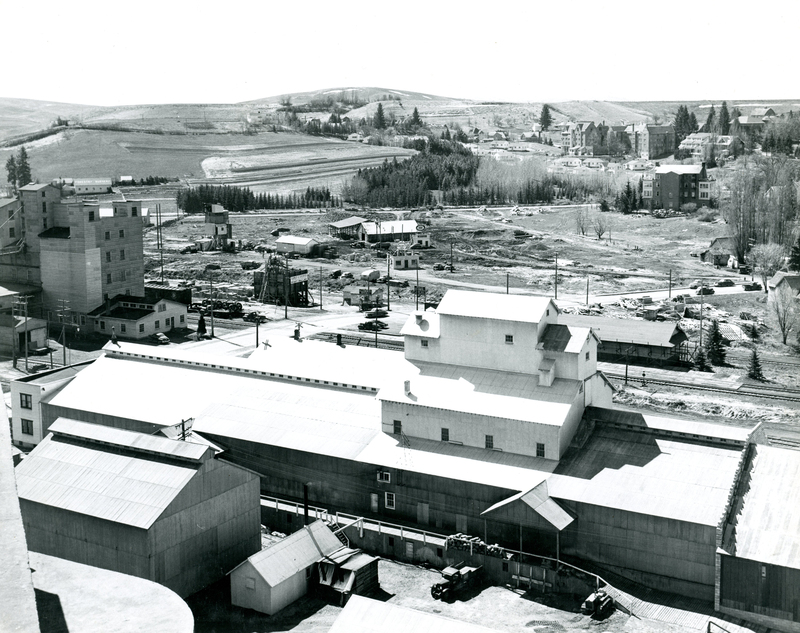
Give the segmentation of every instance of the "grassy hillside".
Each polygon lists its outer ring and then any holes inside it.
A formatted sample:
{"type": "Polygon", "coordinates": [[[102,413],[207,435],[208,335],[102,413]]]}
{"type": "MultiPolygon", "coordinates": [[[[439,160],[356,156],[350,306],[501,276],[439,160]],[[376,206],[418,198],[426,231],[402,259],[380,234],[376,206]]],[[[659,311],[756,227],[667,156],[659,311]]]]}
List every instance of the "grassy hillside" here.
{"type": "Polygon", "coordinates": [[[340,87],[304,92],[290,93],[282,95],[277,95],[248,102],[246,104],[272,104],[277,105],[287,98],[291,99],[292,104],[299,105],[330,98],[337,100],[343,98],[353,101],[358,101],[367,103],[384,99],[387,96],[400,100],[431,101],[452,100],[452,98],[411,91],[376,87],[340,87]]]}
{"type": "Polygon", "coordinates": [[[46,128],[60,116],[68,118],[78,116],[84,116],[101,109],[96,106],[32,100],[7,98],[0,98],[0,140],[46,128]]]}

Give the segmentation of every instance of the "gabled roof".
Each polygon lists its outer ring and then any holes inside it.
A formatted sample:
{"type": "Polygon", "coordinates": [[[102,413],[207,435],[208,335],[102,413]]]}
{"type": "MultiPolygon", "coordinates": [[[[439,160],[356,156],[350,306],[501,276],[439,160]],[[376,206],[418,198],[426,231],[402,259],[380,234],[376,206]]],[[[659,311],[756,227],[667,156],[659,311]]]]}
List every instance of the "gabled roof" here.
{"type": "Polygon", "coordinates": [[[312,243],[318,243],[318,240],[309,237],[305,237],[289,235],[280,236],[276,241],[277,244],[289,244],[306,246],[312,243]]]}
{"type": "Polygon", "coordinates": [[[410,315],[400,332],[402,336],[410,335],[428,338],[439,338],[440,334],[440,317],[435,311],[426,311],[424,312],[415,312],[410,315]]]}
{"type": "Polygon", "coordinates": [[[477,293],[473,291],[448,290],[439,305],[436,311],[439,315],[445,315],[480,318],[519,322],[539,323],[549,309],[558,310],[554,302],[548,297],[491,293],[477,293]]]}
{"type": "Polygon", "coordinates": [[[269,547],[251,556],[247,561],[262,577],[272,588],[289,578],[342,548],[343,544],[323,521],[318,520],[269,547]]]}
{"type": "Polygon", "coordinates": [[[70,239],[70,227],[52,227],[38,234],[38,237],[44,239],[50,238],[55,239],[70,239]]]}
{"type": "Polygon", "coordinates": [[[575,519],[549,496],[547,482],[546,480],[526,492],[521,492],[497,503],[481,513],[483,515],[490,513],[499,508],[518,500],[521,500],[560,532],[570,525],[575,519]]]}
{"type": "Polygon", "coordinates": [[[414,220],[402,220],[400,221],[386,221],[377,223],[370,221],[366,221],[361,223],[364,232],[370,235],[375,235],[408,234],[417,232],[417,222],[414,220]]]}
{"type": "MultiPolygon", "coordinates": [[[[580,354],[584,344],[589,336],[594,336],[600,342],[599,338],[587,327],[578,327],[577,325],[555,324],[548,324],[545,329],[541,341],[541,346],[543,350],[550,351],[580,354]]],[[[562,322],[564,317],[559,317],[562,322]]]]}
{"type": "MultiPolygon", "coordinates": [[[[353,216],[334,222],[329,223],[329,226],[340,229],[356,226],[363,223],[368,221],[366,219],[356,216],[353,216]]],[[[353,134],[349,135],[353,137],[353,134]]]]}
{"type": "Polygon", "coordinates": [[[784,282],[788,284],[790,288],[796,292],[800,292],[800,273],[791,273],[779,271],[768,281],[768,287],[775,288],[784,282]]]}
{"type": "Polygon", "coordinates": [[[20,499],[147,530],[168,507],[195,475],[202,462],[213,454],[209,447],[60,418],[50,428],[51,432],[29,455],[16,470],[20,499]]]}
{"type": "Polygon", "coordinates": [[[662,322],[630,319],[617,319],[605,317],[562,314],[558,317],[560,322],[573,326],[591,327],[602,343],[620,343],[667,347],[673,347],[688,339],[682,329],[675,323],[667,321],[662,322]]]}

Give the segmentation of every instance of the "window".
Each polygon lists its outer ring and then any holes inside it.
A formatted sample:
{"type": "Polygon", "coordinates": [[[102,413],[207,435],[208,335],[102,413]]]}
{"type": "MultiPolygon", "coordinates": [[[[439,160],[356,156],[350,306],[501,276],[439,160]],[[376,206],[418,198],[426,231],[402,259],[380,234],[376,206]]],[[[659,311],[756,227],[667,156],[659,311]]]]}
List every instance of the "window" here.
{"type": "Polygon", "coordinates": [[[447,428],[441,428],[441,440],[447,442],[449,442],[450,438],[449,437],[449,429],[447,428]]]}
{"type": "Polygon", "coordinates": [[[505,336],[505,343],[509,344],[513,344],[514,340],[514,339],[513,335],[507,334],[505,336]]]}
{"type": "Polygon", "coordinates": [[[385,507],[388,509],[395,509],[395,493],[385,492],[385,507]]]}
{"type": "Polygon", "coordinates": [[[138,213],[138,210],[136,206],[132,206],[134,207],[131,207],[131,216],[133,217],[137,217],[138,213]]]}
{"type": "Polygon", "coordinates": [[[101,320],[100,323],[100,328],[101,330],[105,330],[106,322],[101,320]]]}
{"type": "MultiPolygon", "coordinates": [[[[254,577],[246,577],[246,589],[251,590],[255,590],[255,586],[256,582],[254,577]]],[[[306,570],[308,571],[312,568],[310,567],[306,570]]]]}
{"type": "Polygon", "coordinates": [[[41,197],[44,198],[46,197],[46,192],[43,190],[41,193],[41,197]]]}
{"type": "Polygon", "coordinates": [[[401,421],[397,420],[393,420],[393,434],[399,435],[402,434],[402,425],[401,421]]]}
{"type": "Polygon", "coordinates": [[[107,251],[106,254],[106,262],[111,262],[112,260],[112,256],[110,251],[107,251]]]}
{"type": "Polygon", "coordinates": [[[120,251],[120,260],[125,260],[125,251],[126,250],[122,249],[120,251]]]}
{"type": "Polygon", "coordinates": [[[437,557],[442,558],[443,558],[443,548],[437,548],[437,557]]]}
{"type": "Polygon", "coordinates": [[[157,320],[155,322],[155,328],[157,331],[160,327],[160,322],[161,321],[157,320]]]}
{"type": "Polygon", "coordinates": [[[588,351],[586,353],[585,359],[586,357],[586,361],[589,361],[591,357],[591,353],[592,352],[588,351]]]}
{"type": "Polygon", "coordinates": [[[47,213],[47,204],[46,202],[42,202],[42,211],[43,213],[47,213]]]}
{"type": "Polygon", "coordinates": [[[388,543],[389,547],[394,547],[394,537],[390,536],[388,538],[388,543]]]}
{"type": "Polygon", "coordinates": [[[144,324],[139,324],[138,328],[140,333],[142,333],[145,331],[145,327],[144,324]]]}
{"type": "Polygon", "coordinates": [[[26,394],[22,393],[24,394],[20,394],[20,404],[21,408],[26,409],[32,409],[32,397],[30,394],[26,394]]]}
{"type": "Polygon", "coordinates": [[[429,343],[428,340],[427,340],[424,339],[420,341],[421,345],[421,347],[426,348],[427,348],[429,343]]]}
{"type": "Polygon", "coordinates": [[[105,240],[110,240],[110,233],[111,232],[107,231],[105,233],[105,240]]]}
{"type": "Polygon", "coordinates": [[[183,314],[181,314],[179,319],[180,323],[184,323],[185,321],[185,315],[183,314]]]}
{"type": "Polygon", "coordinates": [[[494,448],[493,437],[492,435],[486,435],[485,438],[485,448],[489,449],[493,449],[494,448]]]}
{"type": "Polygon", "coordinates": [[[544,458],[545,456],[545,444],[543,443],[537,443],[536,446],[536,456],[544,458]]]}
{"type": "Polygon", "coordinates": [[[14,227],[10,227],[9,230],[9,238],[14,238],[15,236],[15,229],[14,227]]]}
{"type": "Polygon", "coordinates": [[[106,279],[107,279],[106,283],[109,284],[113,283],[112,282],[112,275],[111,273],[107,273],[106,279]]]}
{"type": "Polygon", "coordinates": [[[122,282],[126,281],[127,273],[127,271],[124,271],[124,270],[120,272],[120,281],[122,282]]]}
{"type": "Polygon", "coordinates": [[[33,435],[33,421],[26,419],[21,419],[21,433],[28,435],[33,435]]]}
{"type": "Polygon", "coordinates": [[[167,307],[166,304],[159,304],[157,308],[158,313],[159,312],[163,312],[166,311],[167,307]]]}
{"type": "Polygon", "coordinates": [[[391,483],[391,475],[389,472],[385,471],[378,471],[377,476],[377,481],[384,483],[391,483]]]}
{"type": "Polygon", "coordinates": [[[120,323],[120,329],[122,333],[125,333],[126,331],[126,324],[122,323],[121,325],[120,323]]]}
{"type": "Polygon", "coordinates": [[[93,210],[90,210],[88,214],[88,221],[90,222],[94,222],[95,218],[95,215],[93,210]]]}
{"type": "Polygon", "coordinates": [[[43,229],[47,230],[45,229],[49,228],[47,226],[47,221],[46,217],[43,221],[43,229]]]}
{"type": "Polygon", "coordinates": [[[124,238],[125,236],[125,234],[124,229],[120,229],[119,232],[119,238],[124,238]]]}

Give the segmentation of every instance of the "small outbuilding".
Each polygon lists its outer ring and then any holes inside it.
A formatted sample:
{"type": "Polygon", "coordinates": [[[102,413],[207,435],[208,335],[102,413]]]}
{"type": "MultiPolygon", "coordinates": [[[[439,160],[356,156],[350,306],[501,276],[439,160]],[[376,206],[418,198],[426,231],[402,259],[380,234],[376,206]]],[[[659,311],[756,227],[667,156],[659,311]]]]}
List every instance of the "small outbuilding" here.
{"type": "Polygon", "coordinates": [[[312,256],[316,253],[320,242],[313,238],[288,235],[280,236],[276,241],[276,249],[279,254],[286,254],[297,253],[301,255],[312,256]]]}
{"type": "Polygon", "coordinates": [[[312,581],[316,581],[320,561],[343,548],[343,544],[324,522],[316,521],[273,545],[253,555],[230,572],[231,600],[233,605],[273,615],[306,594],[312,581]]]}

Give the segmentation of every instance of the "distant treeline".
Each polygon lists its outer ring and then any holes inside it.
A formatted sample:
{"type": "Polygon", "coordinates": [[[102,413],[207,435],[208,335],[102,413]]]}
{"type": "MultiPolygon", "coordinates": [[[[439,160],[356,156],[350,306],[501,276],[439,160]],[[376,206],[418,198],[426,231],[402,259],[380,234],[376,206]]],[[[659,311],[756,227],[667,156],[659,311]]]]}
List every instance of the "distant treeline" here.
{"type": "Polygon", "coordinates": [[[357,204],[375,207],[411,207],[434,203],[433,190],[441,190],[443,202],[450,205],[477,205],[550,203],[557,198],[584,200],[595,191],[591,183],[552,175],[532,174],[507,180],[498,179],[495,173],[488,172],[478,181],[480,159],[472,154],[459,143],[431,138],[427,143],[423,141],[410,144],[421,153],[402,161],[385,161],[382,166],[360,170],[343,191],[344,198],[357,204]]]}
{"type": "Polygon", "coordinates": [[[309,187],[304,193],[293,193],[288,195],[272,194],[255,194],[249,188],[224,185],[201,185],[195,188],[179,191],[177,198],[178,207],[187,213],[204,213],[204,204],[219,204],[229,211],[242,211],[267,209],[327,208],[341,205],[341,200],[330,193],[329,189],[309,187]]]}
{"type": "Polygon", "coordinates": [[[473,183],[480,160],[459,143],[434,139],[419,144],[420,153],[402,161],[386,161],[379,167],[361,169],[343,191],[344,198],[359,204],[373,206],[407,207],[429,204],[432,200],[431,190],[447,190],[469,186],[473,183]]]}

